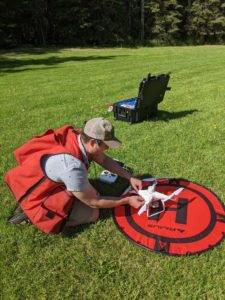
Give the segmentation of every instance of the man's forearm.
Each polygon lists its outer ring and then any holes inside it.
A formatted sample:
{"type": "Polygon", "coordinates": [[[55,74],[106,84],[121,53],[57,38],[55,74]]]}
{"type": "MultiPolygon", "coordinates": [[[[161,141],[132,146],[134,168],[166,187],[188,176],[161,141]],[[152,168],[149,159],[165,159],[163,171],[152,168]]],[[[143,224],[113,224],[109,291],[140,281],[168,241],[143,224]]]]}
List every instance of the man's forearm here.
{"type": "Polygon", "coordinates": [[[90,201],[90,202],[89,206],[95,208],[113,208],[118,206],[127,204],[129,203],[129,199],[127,198],[116,197],[100,196],[99,199],[94,200],[90,201]]]}
{"type": "Polygon", "coordinates": [[[128,204],[129,202],[129,197],[122,197],[104,196],[100,195],[98,191],[96,190],[90,185],[91,186],[87,187],[87,190],[82,192],[72,192],[75,197],[87,205],[93,208],[113,208],[122,205],[128,204]]]}
{"type": "Polygon", "coordinates": [[[136,208],[140,207],[143,203],[141,202],[145,201],[139,196],[135,195],[124,197],[123,196],[119,197],[106,196],[102,196],[90,185],[89,184],[84,191],[76,192],[72,192],[75,197],[87,205],[93,208],[113,208],[121,205],[125,205],[128,204],[136,208]]]}

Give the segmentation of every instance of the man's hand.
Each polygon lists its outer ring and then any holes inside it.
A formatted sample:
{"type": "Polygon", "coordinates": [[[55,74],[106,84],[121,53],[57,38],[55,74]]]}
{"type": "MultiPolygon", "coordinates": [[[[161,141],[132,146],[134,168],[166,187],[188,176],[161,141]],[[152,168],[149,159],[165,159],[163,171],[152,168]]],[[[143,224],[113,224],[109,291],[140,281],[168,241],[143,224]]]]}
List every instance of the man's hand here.
{"type": "Polygon", "coordinates": [[[134,190],[137,191],[141,189],[142,189],[142,181],[140,179],[133,177],[130,178],[130,183],[134,190]]]}
{"type": "Polygon", "coordinates": [[[130,196],[128,200],[129,205],[132,206],[132,207],[137,209],[142,206],[145,202],[142,197],[138,196],[130,196]]]}

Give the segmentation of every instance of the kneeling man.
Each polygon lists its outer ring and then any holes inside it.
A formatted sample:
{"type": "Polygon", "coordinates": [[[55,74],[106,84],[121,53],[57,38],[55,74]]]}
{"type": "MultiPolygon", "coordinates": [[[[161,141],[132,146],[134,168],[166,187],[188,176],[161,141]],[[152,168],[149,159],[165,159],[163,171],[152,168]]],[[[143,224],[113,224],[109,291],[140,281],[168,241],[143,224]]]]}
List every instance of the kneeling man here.
{"type": "Polygon", "coordinates": [[[134,177],[120,166],[118,163],[105,154],[106,149],[119,147],[122,143],[114,136],[114,127],[109,121],[103,118],[95,118],[88,121],[81,131],[71,126],[65,126],[56,130],[50,129],[40,136],[36,136],[14,151],[18,166],[9,171],[4,177],[13,194],[19,206],[16,210],[14,216],[8,221],[11,223],[19,223],[23,220],[28,220],[46,233],[58,233],[63,229],[64,225],[69,226],[76,226],[80,224],[95,222],[98,218],[100,208],[112,208],[120,205],[129,204],[135,208],[139,208],[143,204],[143,200],[140,196],[116,197],[101,196],[89,182],[87,174],[88,169],[92,160],[108,170],[116,174],[129,180],[132,187],[137,190],[142,188],[142,183],[140,179],[134,177]]]}

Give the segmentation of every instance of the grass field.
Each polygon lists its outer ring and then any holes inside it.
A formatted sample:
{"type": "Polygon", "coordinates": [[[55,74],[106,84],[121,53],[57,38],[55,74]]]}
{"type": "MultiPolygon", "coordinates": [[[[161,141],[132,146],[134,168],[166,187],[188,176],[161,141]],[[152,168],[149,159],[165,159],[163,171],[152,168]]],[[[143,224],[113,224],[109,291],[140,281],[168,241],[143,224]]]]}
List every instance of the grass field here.
{"type": "MultiPolygon", "coordinates": [[[[16,165],[11,152],[31,137],[49,128],[56,128],[66,124],[72,124],[80,128],[85,120],[103,115],[114,123],[117,135],[124,143],[120,150],[110,150],[110,155],[123,161],[132,168],[137,176],[174,177],[182,177],[199,183],[213,190],[221,199],[225,201],[225,74],[225,46],[202,46],[200,47],[175,47],[122,49],[24,49],[8,52],[0,52],[0,173],[2,178],[5,172],[16,165]],[[140,80],[150,72],[154,74],[166,73],[172,71],[170,83],[171,91],[167,92],[164,100],[159,106],[159,114],[157,118],[130,126],[124,122],[114,121],[112,113],[107,112],[108,104],[137,95],[140,80]]],[[[166,256],[147,251],[138,247],[126,239],[117,229],[113,221],[111,211],[102,211],[100,220],[93,225],[80,227],[55,236],[48,236],[32,226],[8,225],[6,222],[15,206],[15,201],[1,178],[0,187],[1,194],[0,209],[0,299],[122,299],[225,299],[225,241],[215,248],[200,255],[188,257],[178,257],[166,256]]],[[[117,195],[124,189],[127,183],[121,180],[112,188],[94,181],[102,193],[117,195]]],[[[102,170],[98,167],[90,169],[90,178],[94,180],[102,170]]]]}

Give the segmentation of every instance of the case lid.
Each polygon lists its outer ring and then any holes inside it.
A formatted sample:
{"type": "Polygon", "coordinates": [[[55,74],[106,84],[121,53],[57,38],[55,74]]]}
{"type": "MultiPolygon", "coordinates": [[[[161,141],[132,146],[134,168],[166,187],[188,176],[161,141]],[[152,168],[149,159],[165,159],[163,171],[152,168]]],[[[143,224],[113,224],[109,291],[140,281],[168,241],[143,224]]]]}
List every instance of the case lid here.
{"type": "Polygon", "coordinates": [[[148,74],[148,76],[142,80],[140,84],[139,89],[136,108],[143,108],[147,107],[152,104],[156,104],[162,101],[164,97],[166,90],[170,90],[171,89],[167,87],[170,77],[170,73],[166,74],[162,74],[157,76],[151,76],[151,74],[148,74]]]}

